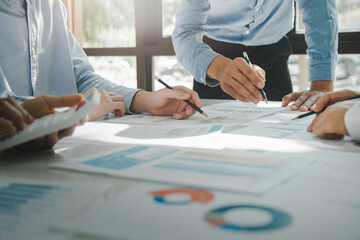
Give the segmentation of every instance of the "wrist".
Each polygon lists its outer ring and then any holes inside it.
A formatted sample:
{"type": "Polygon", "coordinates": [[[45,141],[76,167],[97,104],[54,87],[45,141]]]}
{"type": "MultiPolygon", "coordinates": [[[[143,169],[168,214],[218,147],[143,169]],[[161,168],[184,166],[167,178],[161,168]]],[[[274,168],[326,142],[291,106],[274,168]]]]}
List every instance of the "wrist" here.
{"type": "Polygon", "coordinates": [[[149,112],[149,103],[148,99],[150,99],[150,97],[151,93],[146,91],[138,91],[134,96],[130,107],[130,111],[134,113],[138,113],[149,112]]]}
{"type": "Polygon", "coordinates": [[[312,81],[311,83],[310,90],[316,91],[329,92],[334,90],[334,85],[332,80],[319,80],[317,81],[312,81]]]}
{"type": "Polygon", "coordinates": [[[232,60],[223,56],[218,56],[214,58],[214,59],[210,64],[207,71],[207,76],[213,79],[219,80],[221,75],[223,74],[224,70],[226,67],[232,60]]]}

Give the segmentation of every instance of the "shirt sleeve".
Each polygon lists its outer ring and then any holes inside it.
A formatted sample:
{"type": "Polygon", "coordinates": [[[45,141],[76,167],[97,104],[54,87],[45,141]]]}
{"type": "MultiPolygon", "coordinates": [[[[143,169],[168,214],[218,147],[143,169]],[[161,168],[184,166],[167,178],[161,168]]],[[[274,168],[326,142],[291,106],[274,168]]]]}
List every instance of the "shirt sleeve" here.
{"type": "Polygon", "coordinates": [[[130,108],[133,98],[140,89],[136,89],[128,88],[123,86],[119,86],[106,79],[102,78],[100,75],[96,74],[94,70],[89,61],[87,56],[74,36],[68,28],[69,42],[73,65],[77,88],[79,93],[85,93],[92,88],[101,89],[111,92],[115,93],[124,97],[125,108],[128,113],[130,112],[130,108]]]}
{"type": "Polygon", "coordinates": [[[336,0],[297,0],[301,12],[303,16],[303,22],[305,26],[305,39],[308,47],[307,51],[309,58],[309,81],[324,80],[335,80],[335,71],[338,53],[337,54],[338,42],[338,21],[336,0]]]}
{"type": "Polygon", "coordinates": [[[350,108],[349,108],[345,115],[345,125],[347,130],[352,138],[357,141],[360,141],[360,124],[359,126],[360,120],[360,101],[358,101],[350,108]]]}
{"type": "Polygon", "coordinates": [[[175,28],[172,37],[174,47],[178,61],[188,70],[189,70],[198,82],[211,86],[215,86],[219,85],[219,81],[206,81],[207,71],[210,64],[214,59],[216,57],[220,55],[212,50],[208,45],[203,42],[203,38],[206,33],[206,29],[205,28],[208,15],[210,8],[209,0],[182,0],[177,14],[175,28]]]}

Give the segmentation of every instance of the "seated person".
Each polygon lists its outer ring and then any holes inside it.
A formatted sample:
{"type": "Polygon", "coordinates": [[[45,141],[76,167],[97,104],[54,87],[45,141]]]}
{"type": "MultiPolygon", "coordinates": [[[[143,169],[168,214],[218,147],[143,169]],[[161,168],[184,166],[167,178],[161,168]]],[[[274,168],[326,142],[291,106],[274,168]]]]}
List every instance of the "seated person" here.
{"type": "Polygon", "coordinates": [[[355,141],[360,141],[360,99],[352,100],[341,102],[342,101],[355,96],[359,95],[360,93],[348,90],[343,90],[345,91],[340,91],[329,93],[320,98],[315,107],[314,111],[318,113],[317,116],[307,130],[310,132],[314,132],[318,137],[325,138],[336,139],[341,138],[345,135],[350,135],[355,141]],[[321,112],[326,106],[328,106],[325,111],[321,112]]]}
{"type": "MultiPolygon", "coordinates": [[[[43,95],[24,102],[20,106],[12,97],[0,98],[0,130],[6,133],[7,136],[12,136],[16,134],[16,130],[23,130],[27,124],[33,123],[34,119],[53,113],[55,108],[60,107],[72,107],[85,102],[85,98],[80,94],[71,94],[73,95],[57,96],[43,95]]],[[[47,135],[20,145],[18,147],[19,149],[34,150],[43,150],[52,148],[58,140],[71,135],[78,124],[82,124],[86,119],[85,117],[77,124],[71,127],[47,135]]],[[[1,145],[1,138],[0,143],[1,145]]]]}
{"type": "Polygon", "coordinates": [[[122,116],[125,112],[132,113],[139,113],[146,112],[156,115],[171,115],[176,119],[185,119],[196,112],[182,100],[188,99],[201,108],[201,103],[197,94],[193,91],[184,87],[174,87],[175,90],[165,89],[154,92],[149,92],[117,85],[96,74],[82,48],[66,25],[66,11],[61,0],[33,1],[16,0],[0,4],[0,30],[1,34],[0,49],[0,92],[7,91],[11,92],[17,101],[26,100],[32,97],[47,94],[59,96],[76,93],[88,94],[94,88],[101,90],[102,100],[99,107],[94,111],[98,114],[90,114],[90,120],[94,120],[105,115],[109,112],[114,111],[116,116],[122,116]]]}

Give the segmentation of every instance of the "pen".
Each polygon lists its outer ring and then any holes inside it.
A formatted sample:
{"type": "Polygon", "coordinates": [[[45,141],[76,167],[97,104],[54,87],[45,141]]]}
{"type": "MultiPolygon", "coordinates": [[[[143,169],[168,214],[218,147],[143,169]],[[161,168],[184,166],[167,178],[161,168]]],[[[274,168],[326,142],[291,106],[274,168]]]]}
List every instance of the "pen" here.
{"type": "MultiPolygon", "coordinates": [[[[243,52],[243,54],[244,58],[251,68],[253,69],[253,67],[251,62],[246,52],[243,52]]],[[[268,101],[265,93],[263,89],[259,89],[260,92],[263,98],[266,103],[267,105],[268,103],[268,101]]]]}
{"type": "MultiPolygon", "coordinates": [[[[195,110],[204,116],[208,117],[206,113],[190,101],[188,100],[184,100],[184,102],[185,102],[195,110]]],[[[156,79],[163,85],[167,88],[173,90],[175,90],[172,87],[167,84],[162,80],[159,78],[155,76],[153,77],[156,79]]]]}
{"type": "MultiPolygon", "coordinates": [[[[314,114],[317,112],[313,111],[310,111],[308,112],[303,114],[296,117],[291,120],[294,120],[301,119],[314,114]]],[[[344,100],[342,101],[346,101],[360,98],[360,95],[358,95],[344,100]]],[[[325,108],[320,111],[320,112],[324,111],[327,107],[325,107],[325,108]]]]}

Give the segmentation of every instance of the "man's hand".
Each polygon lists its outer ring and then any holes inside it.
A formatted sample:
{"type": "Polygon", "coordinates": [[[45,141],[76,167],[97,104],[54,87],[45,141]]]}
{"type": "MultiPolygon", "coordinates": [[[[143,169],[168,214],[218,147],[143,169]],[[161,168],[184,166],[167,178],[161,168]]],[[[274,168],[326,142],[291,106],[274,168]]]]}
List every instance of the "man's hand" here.
{"type": "Polygon", "coordinates": [[[317,115],[317,116],[312,123],[307,129],[308,132],[313,132],[319,137],[323,138],[336,139],[340,139],[345,135],[349,135],[345,125],[345,119],[344,121],[345,114],[349,108],[354,104],[347,102],[342,102],[334,105],[330,106],[323,112],[317,115]]]}
{"type": "MultiPolygon", "coordinates": [[[[46,115],[54,113],[55,108],[66,107],[73,107],[79,104],[85,103],[85,98],[80,94],[70,94],[72,95],[57,96],[43,95],[27,101],[22,104],[22,107],[26,110],[35,118],[39,118],[46,115]]],[[[73,132],[76,126],[83,123],[86,119],[85,117],[77,124],[73,126],[63,130],[49,134],[45,136],[39,138],[17,146],[17,148],[25,150],[39,150],[50,149],[55,145],[57,141],[64,137],[72,135],[73,132]]]]}
{"type": "Polygon", "coordinates": [[[237,58],[233,60],[226,58],[222,56],[217,56],[209,66],[207,73],[207,75],[211,78],[219,80],[222,90],[234,98],[241,101],[246,102],[252,102],[256,104],[263,99],[258,89],[264,88],[265,84],[265,71],[259,67],[253,64],[254,70],[251,68],[243,58],[237,58]]]}
{"type": "MultiPolygon", "coordinates": [[[[104,90],[99,90],[99,92],[101,96],[100,104],[93,110],[89,113],[89,121],[94,121],[102,117],[106,116],[109,112],[114,112],[115,117],[122,117],[125,113],[125,111],[124,98],[114,93],[111,93],[104,90]]],[[[86,93],[85,92],[85,96],[87,96],[91,94],[94,90],[93,88],[86,93]]]]}
{"type": "Polygon", "coordinates": [[[29,124],[33,122],[33,117],[11,97],[7,97],[9,98],[4,98],[0,99],[0,130],[4,131],[8,136],[12,136],[16,134],[16,129],[21,130],[25,128],[26,124],[29,124]]]}
{"type": "Polygon", "coordinates": [[[172,90],[166,88],[153,92],[139,91],[135,96],[131,105],[131,111],[140,113],[145,111],[154,115],[172,116],[176,119],[185,119],[192,115],[196,113],[196,111],[186,103],[185,104],[184,100],[189,100],[201,109],[201,102],[199,97],[197,93],[185,87],[181,86],[177,86],[172,90]]]}
{"type": "Polygon", "coordinates": [[[329,80],[326,80],[322,81],[315,81],[311,82],[311,85],[310,90],[299,92],[289,94],[283,97],[282,107],[286,107],[291,102],[296,101],[291,105],[291,110],[296,110],[300,109],[302,111],[307,111],[313,107],[319,99],[319,98],[323,96],[326,92],[333,91],[333,81],[329,80]]]}
{"type": "Polygon", "coordinates": [[[341,101],[354,97],[360,94],[354,91],[348,90],[343,90],[341,91],[332,92],[327,94],[326,94],[318,100],[315,106],[312,110],[316,112],[320,112],[321,111],[326,107],[335,103],[341,101]]]}

